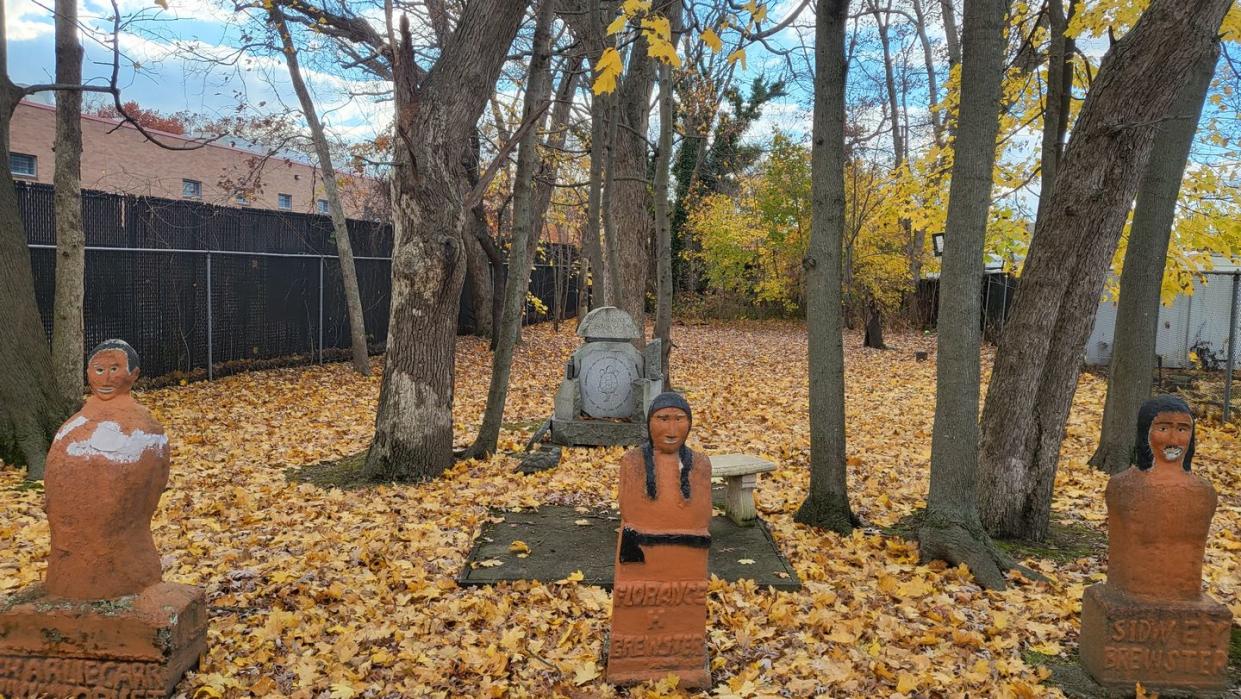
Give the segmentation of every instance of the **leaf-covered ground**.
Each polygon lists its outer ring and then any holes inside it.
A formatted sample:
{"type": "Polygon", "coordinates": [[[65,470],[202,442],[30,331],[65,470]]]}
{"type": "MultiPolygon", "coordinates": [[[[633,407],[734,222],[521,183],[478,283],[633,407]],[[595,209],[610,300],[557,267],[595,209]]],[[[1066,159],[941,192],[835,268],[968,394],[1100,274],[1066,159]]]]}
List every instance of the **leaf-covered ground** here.
{"type": "MultiPolygon", "coordinates": [[[[607,592],[570,582],[459,589],[453,582],[490,508],[536,507],[547,502],[597,508],[613,502],[619,449],[572,449],[558,469],[531,476],[516,476],[512,459],[461,463],[435,483],[344,491],[286,482],[284,469],[348,455],[366,448],[380,379],[361,379],[339,364],[262,372],[145,393],[139,397],[167,427],[172,441],[172,478],[153,527],[169,580],[204,586],[212,606],[208,656],[178,688],[185,696],[418,697],[677,695],[669,683],[620,691],[603,683],[599,648],[610,617],[607,592]]],[[[696,409],[691,443],[710,452],[749,452],[778,461],[779,471],[759,483],[759,509],[805,585],[798,593],[774,593],[746,584],[712,583],[709,639],[718,696],[1038,696],[1054,694],[1040,659],[1074,652],[1082,587],[1104,578],[1097,549],[1026,560],[1049,582],[1016,581],[1006,593],[984,592],[959,570],[918,565],[914,543],[880,532],[921,506],[927,486],[934,393],[934,338],[913,335],[891,337],[892,351],[863,350],[858,335],[847,336],[848,450],[853,503],[872,527],[846,538],[810,530],[791,521],[807,487],[808,434],[805,327],[785,322],[675,327],[674,379],[696,409]],[[914,350],[930,350],[930,361],[914,362],[914,350]]],[[[1237,432],[1203,425],[1194,462],[1221,492],[1205,568],[1208,589],[1241,619],[1241,475],[1236,466],[1237,432]]],[[[1053,516],[1074,531],[1099,531],[1105,516],[1102,476],[1087,468],[1106,388],[1096,377],[1083,377],[1065,444],[1053,516]]],[[[502,449],[517,449],[535,422],[549,415],[564,361],[578,344],[570,326],[556,335],[549,326],[528,329],[517,357],[502,449]]],[[[0,470],[0,596],[41,579],[48,542],[41,492],[23,488],[16,472],[0,470]]],[[[462,338],[458,350],[457,441],[467,443],[481,414],[491,361],[482,340],[462,338]]]]}

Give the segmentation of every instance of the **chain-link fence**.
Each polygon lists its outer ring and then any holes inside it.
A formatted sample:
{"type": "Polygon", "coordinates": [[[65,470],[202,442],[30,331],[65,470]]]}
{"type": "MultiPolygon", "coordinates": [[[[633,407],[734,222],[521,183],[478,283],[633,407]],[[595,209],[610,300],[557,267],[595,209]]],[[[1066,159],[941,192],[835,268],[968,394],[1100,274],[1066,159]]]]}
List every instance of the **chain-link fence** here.
{"type": "MultiPolygon", "coordinates": [[[[214,206],[201,203],[83,191],[86,250],[84,315],[86,348],[113,336],[129,340],[142,357],[145,377],[208,378],[245,369],[349,357],[350,340],[344,293],[330,220],[327,216],[214,206]]],[[[392,233],[390,224],[349,220],[368,342],[373,352],[382,351],[388,335],[392,233]]],[[[55,280],[55,237],[51,186],[18,182],[18,194],[30,250],[36,295],[46,330],[50,337],[55,280]]],[[[576,251],[566,246],[541,260],[532,273],[527,321],[543,320],[559,309],[564,317],[574,316],[577,306],[576,251]]],[[[464,331],[475,327],[470,307],[463,302],[457,325],[464,331]]]]}

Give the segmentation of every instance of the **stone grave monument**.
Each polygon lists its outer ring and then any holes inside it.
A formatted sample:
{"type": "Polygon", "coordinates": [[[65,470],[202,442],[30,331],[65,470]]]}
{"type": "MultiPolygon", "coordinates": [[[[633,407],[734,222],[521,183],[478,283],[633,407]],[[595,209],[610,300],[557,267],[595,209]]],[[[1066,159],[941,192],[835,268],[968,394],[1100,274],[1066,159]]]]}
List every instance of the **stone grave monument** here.
{"type": "Polygon", "coordinates": [[[625,453],[620,466],[619,500],[621,523],[615,565],[611,632],[608,644],[607,681],[614,684],[629,684],[661,679],[670,673],[679,677],[681,687],[703,689],[711,686],[706,645],[706,606],[708,558],[711,540],[709,526],[712,515],[710,459],[684,446],[693,419],[689,405],[678,393],[663,393],[653,399],[648,413],[649,437],[645,445],[625,453]]]}
{"type": "Polygon", "coordinates": [[[1110,478],[1106,491],[1108,514],[1108,581],[1086,588],[1083,601],[1080,653],[1083,667],[1103,687],[1132,691],[1139,681],[1147,690],[1205,692],[1226,689],[1231,615],[1229,609],[1202,592],[1202,572],[1206,541],[1219,496],[1208,481],[1190,472],[1194,447],[1194,422],[1189,407],[1179,398],[1164,395],[1145,402],[1139,411],[1135,466],[1110,478]]]}
{"type": "Polygon", "coordinates": [[[88,359],[87,378],[92,394],[56,434],[46,461],[45,492],[51,542],[46,581],[0,601],[0,696],[168,697],[183,674],[197,663],[206,646],[207,612],[203,589],[163,581],[159,556],[149,527],[169,475],[169,446],[161,425],[129,393],[139,374],[139,357],[126,342],[111,339],[95,348],[88,359]]]}
{"type": "Polygon", "coordinates": [[[594,309],[580,323],[576,334],[586,340],[567,363],[565,377],[556,395],[551,426],[551,441],[560,445],[581,446],[635,445],[642,443],[646,436],[645,413],[651,399],[662,391],[660,340],[651,341],[641,353],[631,343],[643,336],[631,318],[619,308],[607,306],[594,309]]]}

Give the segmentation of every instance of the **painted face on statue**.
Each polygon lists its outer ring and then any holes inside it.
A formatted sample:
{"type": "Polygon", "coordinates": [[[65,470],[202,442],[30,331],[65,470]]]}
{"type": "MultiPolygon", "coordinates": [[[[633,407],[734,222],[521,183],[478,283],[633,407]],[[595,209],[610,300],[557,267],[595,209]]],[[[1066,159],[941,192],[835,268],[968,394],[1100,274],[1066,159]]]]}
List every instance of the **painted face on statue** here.
{"type": "Polygon", "coordinates": [[[1178,465],[1182,462],[1193,435],[1193,416],[1179,412],[1159,412],[1152,422],[1148,436],[1150,447],[1156,463],[1174,464],[1178,465]]]}
{"type": "Polygon", "coordinates": [[[90,358],[87,367],[87,380],[94,396],[104,401],[129,393],[139,374],[139,370],[130,371],[126,353],[118,349],[111,349],[98,352],[90,358]]]}
{"type": "Polygon", "coordinates": [[[649,431],[654,448],[663,453],[677,453],[686,440],[690,429],[690,420],[688,415],[679,408],[669,407],[659,409],[652,414],[649,425],[649,431]]]}

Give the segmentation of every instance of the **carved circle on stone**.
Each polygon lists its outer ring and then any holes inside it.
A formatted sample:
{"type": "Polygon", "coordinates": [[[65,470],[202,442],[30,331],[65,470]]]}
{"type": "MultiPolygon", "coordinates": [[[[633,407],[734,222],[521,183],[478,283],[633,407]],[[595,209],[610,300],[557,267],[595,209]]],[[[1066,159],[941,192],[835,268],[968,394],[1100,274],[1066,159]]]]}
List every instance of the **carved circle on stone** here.
{"type": "Polygon", "coordinates": [[[639,370],[633,358],[622,351],[604,350],[589,353],[581,359],[582,371],[580,380],[583,413],[596,418],[627,418],[633,414],[635,399],[632,382],[639,378],[639,370]]]}

